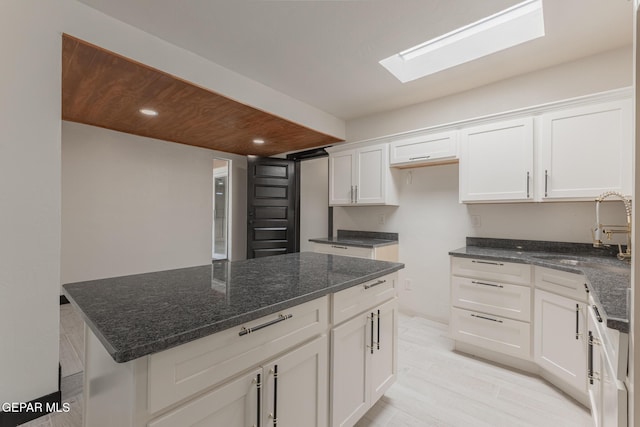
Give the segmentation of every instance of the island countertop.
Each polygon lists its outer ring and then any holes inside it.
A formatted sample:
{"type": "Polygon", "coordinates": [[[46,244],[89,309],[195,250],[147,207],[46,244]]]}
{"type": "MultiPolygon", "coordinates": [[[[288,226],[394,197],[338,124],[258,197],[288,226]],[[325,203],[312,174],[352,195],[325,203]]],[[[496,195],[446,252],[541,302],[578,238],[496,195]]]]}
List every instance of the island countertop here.
{"type": "Polygon", "coordinates": [[[304,252],[234,262],[224,261],[208,265],[67,284],[63,286],[64,292],[73,305],[78,308],[87,325],[98,338],[115,361],[121,363],[177,346],[285,309],[362,283],[401,270],[405,264],[316,253],[304,252]]]}

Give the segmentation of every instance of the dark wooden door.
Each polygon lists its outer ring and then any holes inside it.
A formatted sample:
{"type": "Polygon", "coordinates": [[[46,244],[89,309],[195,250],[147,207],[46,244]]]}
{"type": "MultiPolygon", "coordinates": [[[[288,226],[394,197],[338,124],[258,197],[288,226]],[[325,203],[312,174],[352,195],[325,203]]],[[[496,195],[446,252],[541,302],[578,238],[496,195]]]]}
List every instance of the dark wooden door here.
{"type": "Polygon", "coordinates": [[[290,160],[269,158],[251,157],[248,160],[247,245],[247,258],[254,258],[296,252],[296,189],[295,162],[290,160]]]}

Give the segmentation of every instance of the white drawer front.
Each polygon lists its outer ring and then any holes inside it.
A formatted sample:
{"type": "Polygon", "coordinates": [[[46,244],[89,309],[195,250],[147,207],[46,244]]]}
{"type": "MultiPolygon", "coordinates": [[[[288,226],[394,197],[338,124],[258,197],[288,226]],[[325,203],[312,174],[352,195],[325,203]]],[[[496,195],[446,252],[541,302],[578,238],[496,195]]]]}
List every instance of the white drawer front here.
{"type": "Polygon", "coordinates": [[[580,274],[573,273],[547,268],[535,266],[535,284],[536,288],[545,290],[574,299],[581,302],[586,302],[588,297],[585,286],[586,280],[584,276],[580,274]]]}
{"type": "Polygon", "coordinates": [[[525,359],[530,359],[531,341],[531,330],[530,323],[508,319],[483,313],[465,310],[457,308],[452,308],[450,327],[451,334],[454,339],[505,354],[525,359]]]}
{"type": "MultiPolygon", "coordinates": [[[[255,366],[267,359],[314,336],[324,333],[328,330],[328,296],[320,298],[285,310],[281,314],[292,314],[291,318],[277,323],[243,336],[238,336],[242,326],[235,327],[149,356],[148,372],[148,413],[154,413],[172,404],[217,384],[250,367],[255,366]]],[[[276,313],[242,325],[247,328],[252,328],[277,319],[280,314],[276,313]]]]}
{"type": "Polygon", "coordinates": [[[378,278],[336,293],[332,295],[332,324],[336,325],[348,319],[396,296],[396,290],[395,285],[397,278],[397,273],[378,278]]]}
{"type": "Polygon", "coordinates": [[[498,282],[452,276],[452,304],[457,307],[514,319],[523,321],[530,322],[531,318],[531,287],[516,285],[498,282]]]}
{"type": "Polygon", "coordinates": [[[493,280],[503,282],[517,284],[530,285],[532,278],[532,269],[530,265],[497,261],[466,258],[452,257],[451,261],[452,275],[471,277],[479,279],[493,280]]]}
{"type": "Polygon", "coordinates": [[[323,244],[315,243],[314,252],[329,254],[348,256],[362,258],[374,259],[374,248],[368,248],[349,246],[342,245],[336,244],[323,244]]]}

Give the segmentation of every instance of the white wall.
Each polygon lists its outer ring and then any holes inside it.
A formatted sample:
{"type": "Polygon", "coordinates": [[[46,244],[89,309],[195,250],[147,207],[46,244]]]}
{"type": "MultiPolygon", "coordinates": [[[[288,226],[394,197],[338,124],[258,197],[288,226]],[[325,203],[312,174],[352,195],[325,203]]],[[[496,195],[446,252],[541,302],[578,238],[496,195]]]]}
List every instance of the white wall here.
{"type": "Polygon", "coordinates": [[[26,401],[57,391],[58,370],[60,247],[60,62],[61,42],[58,32],[62,17],[56,2],[5,0],[0,2],[0,104],[0,241],[0,378],[0,402],[26,401]]]}
{"type": "MultiPolygon", "coordinates": [[[[449,320],[449,266],[448,251],[464,246],[466,236],[578,242],[591,242],[590,228],[594,220],[594,204],[589,202],[569,203],[541,203],[464,205],[458,203],[458,165],[445,165],[401,171],[400,207],[346,207],[334,209],[334,229],[348,229],[398,232],[400,237],[400,261],[406,263],[406,268],[400,272],[400,309],[445,322],[449,320]],[[481,226],[473,229],[470,215],[479,216],[481,226]],[[378,214],[386,214],[386,225],[378,225],[378,214]],[[407,279],[411,280],[411,290],[405,289],[407,279]]],[[[631,48],[624,48],[500,82],[434,101],[386,113],[358,119],[347,123],[347,134],[350,141],[373,138],[462,120],[623,87],[631,86],[631,48]]],[[[622,204],[610,203],[603,206],[603,216],[619,222],[624,220],[622,204]]]]}
{"type": "Polygon", "coordinates": [[[313,244],[307,239],[321,237],[327,237],[328,233],[327,227],[328,221],[328,157],[314,159],[301,161],[300,175],[301,194],[300,221],[300,251],[313,251],[313,244]]]}
{"type": "MultiPolygon", "coordinates": [[[[70,122],[62,122],[62,236],[61,281],[65,283],[206,264],[211,261],[212,229],[212,178],[214,157],[231,159],[236,167],[232,173],[246,175],[246,158],[205,149],[156,140],[70,122]]],[[[234,246],[244,244],[244,236],[234,236],[234,246]]],[[[241,188],[239,199],[246,200],[246,188],[241,188]]],[[[245,212],[236,205],[235,212],[245,212]]],[[[244,224],[241,214],[235,217],[244,224]]]]}
{"type": "MultiPolygon", "coordinates": [[[[590,228],[595,221],[594,202],[482,204],[467,205],[458,203],[458,164],[409,169],[401,172],[399,206],[359,207],[334,207],[334,228],[376,231],[399,232],[399,261],[405,263],[405,269],[400,271],[400,284],[399,293],[401,309],[406,312],[415,313],[443,322],[449,322],[449,251],[465,246],[466,236],[576,242],[591,243],[590,228]],[[471,215],[480,216],[480,227],[472,227],[471,215]],[[386,223],[380,226],[378,222],[380,214],[385,214],[386,223]],[[411,281],[410,290],[406,289],[406,279],[411,281]]],[[[624,223],[624,206],[620,203],[605,203],[601,211],[602,218],[610,223],[624,223]]]]}

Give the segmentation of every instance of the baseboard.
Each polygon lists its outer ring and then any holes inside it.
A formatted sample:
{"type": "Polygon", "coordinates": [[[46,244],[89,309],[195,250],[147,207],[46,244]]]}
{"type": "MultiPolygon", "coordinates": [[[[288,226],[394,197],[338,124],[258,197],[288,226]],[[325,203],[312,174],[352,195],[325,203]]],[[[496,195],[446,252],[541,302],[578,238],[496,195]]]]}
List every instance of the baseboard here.
{"type": "Polygon", "coordinates": [[[67,304],[71,303],[70,302],[65,295],[60,295],[60,305],[67,304]]]}
{"type": "Polygon", "coordinates": [[[41,417],[50,413],[63,410],[61,394],[61,367],[59,364],[58,381],[58,391],[25,403],[27,404],[26,410],[13,412],[4,412],[0,406],[0,427],[15,427],[41,417]]]}

